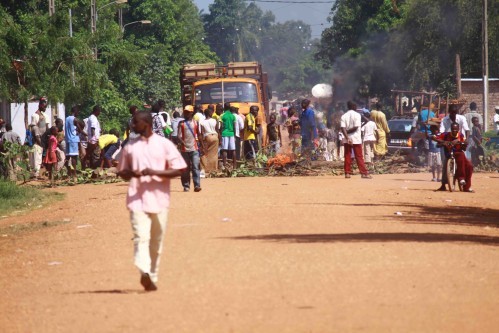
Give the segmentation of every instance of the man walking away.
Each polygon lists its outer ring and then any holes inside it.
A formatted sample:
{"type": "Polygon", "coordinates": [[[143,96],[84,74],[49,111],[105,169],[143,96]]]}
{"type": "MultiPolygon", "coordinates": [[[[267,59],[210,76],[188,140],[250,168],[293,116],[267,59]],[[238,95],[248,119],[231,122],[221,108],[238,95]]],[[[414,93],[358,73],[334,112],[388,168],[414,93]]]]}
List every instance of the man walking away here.
{"type": "Polygon", "coordinates": [[[256,158],[256,154],[258,151],[258,146],[256,140],[256,134],[258,134],[258,130],[256,126],[256,121],[255,119],[257,115],[259,110],[258,106],[251,106],[250,111],[246,116],[244,130],[244,152],[246,160],[252,160],[256,158]]]}
{"type": "Polygon", "coordinates": [[[171,135],[171,141],[176,145],[178,145],[178,126],[180,122],[184,120],[184,118],[180,116],[180,113],[176,111],[173,114],[172,127],[173,131],[171,135]]]}
{"type": "Polygon", "coordinates": [[[234,115],[231,111],[230,103],[224,103],[224,112],[221,118],[221,123],[222,127],[221,131],[222,141],[222,151],[223,167],[226,168],[227,158],[228,152],[230,152],[232,158],[233,164],[233,170],[237,169],[237,163],[235,151],[236,150],[235,141],[235,135],[236,119],[234,115]]]}
{"type": "Polygon", "coordinates": [[[368,173],[362,154],[361,122],[361,115],[355,111],[357,107],[355,103],[348,101],[347,106],[349,110],[341,117],[341,130],[346,140],[344,147],[344,166],[345,178],[351,178],[352,170],[351,166],[352,160],[352,149],[353,149],[356,161],[362,178],[367,179],[373,178],[368,173]]]}
{"type": "MultiPolygon", "coordinates": [[[[20,137],[17,133],[13,131],[10,123],[6,123],[5,128],[6,132],[1,136],[0,145],[0,152],[4,151],[8,151],[7,144],[5,143],[16,144],[21,145],[21,141],[20,137]]],[[[10,181],[17,181],[16,169],[17,157],[10,157],[7,161],[7,171],[8,177],[10,181]]]]}
{"type": "Polygon", "coordinates": [[[64,129],[65,133],[66,147],[66,152],[67,166],[68,174],[71,179],[76,180],[76,170],[79,153],[80,134],[83,130],[84,124],[81,120],[78,119],[79,110],[78,106],[72,106],[70,114],[66,119],[64,129]]]}
{"type": "Polygon", "coordinates": [[[101,129],[100,124],[98,118],[101,112],[101,107],[96,105],[93,109],[92,114],[89,116],[87,125],[88,141],[85,158],[87,167],[94,168],[94,164],[98,159],[100,155],[100,152],[98,148],[98,140],[101,134],[101,129]]]}
{"type": "Polygon", "coordinates": [[[160,136],[165,137],[164,128],[165,128],[163,124],[164,124],[162,117],[159,113],[161,109],[160,104],[156,103],[152,106],[151,110],[151,114],[153,121],[152,128],[154,133],[160,136]]]}
{"type": "Polygon", "coordinates": [[[304,99],[301,103],[302,111],[300,117],[300,122],[302,141],[302,154],[309,155],[314,147],[314,143],[316,143],[318,139],[318,133],[316,125],[315,116],[314,112],[310,106],[310,100],[304,99]]]}
{"type": "Polygon", "coordinates": [[[390,129],[389,129],[385,114],[381,111],[382,109],[382,104],[378,102],[375,105],[375,109],[371,111],[370,115],[370,119],[376,123],[377,131],[377,138],[376,143],[374,146],[374,151],[375,155],[379,158],[383,157],[388,151],[388,147],[387,142],[390,138],[390,129]]]}
{"type": "Polygon", "coordinates": [[[41,169],[43,151],[41,139],[41,134],[40,130],[38,126],[39,117],[36,113],[32,115],[31,127],[31,131],[32,137],[34,141],[33,147],[33,151],[29,153],[29,157],[30,167],[33,171],[33,177],[38,178],[40,175],[40,167],[41,169]]]}
{"type": "Polygon", "coordinates": [[[170,179],[179,176],[186,165],[182,157],[174,145],[169,141],[153,133],[152,128],[152,117],[150,113],[144,112],[137,112],[134,117],[132,123],[133,131],[141,135],[139,139],[131,141],[124,147],[119,166],[119,175],[124,179],[130,181],[126,201],[130,214],[131,223],[134,236],[134,261],[140,272],[140,282],[146,291],[152,291],[157,290],[157,286],[160,257],[163,245],[163,237],[166,229],[168,210],[170,199],[170,179]]]}
{"type": "Polygon", "coordinates": [[[241,151],[241,136],[243,135],[244,131],[244,120],[239,114],[239,108],[235,107],[231,107],[231,111],[234,115],[236,119],[235,128],[234,130],[235,134],[235,149],[236,159],[240,161],[241,151]]]}
{"type": "Polygon", "coordinates": [[[181,176],[181,180],[184,192],[188,192],[190,188],[191,172],[194,185],[194,191],[197,192],[201,191],[200,180],[200,165],[199,144],[203,142],[198,142],[199,133],[198,132],[198,125],[193,119],[194,108],[190,105],[184,107],[184,121],[180,122],[178,128],[178,139],[180,143],[180,148],[181,154],[185,161],[187,166],[181,176]]]}

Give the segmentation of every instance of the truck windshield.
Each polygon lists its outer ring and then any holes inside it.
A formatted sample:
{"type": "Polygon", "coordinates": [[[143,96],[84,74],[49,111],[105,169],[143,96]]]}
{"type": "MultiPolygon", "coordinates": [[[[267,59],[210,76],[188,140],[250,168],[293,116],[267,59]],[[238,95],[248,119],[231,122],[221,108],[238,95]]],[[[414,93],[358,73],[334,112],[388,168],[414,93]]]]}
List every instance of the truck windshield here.
{"type": "MultiPolygon", "coordinates": [[[[254,83],[240,82],[223,82],[224,90],[224,102],[258,102],[257,88],[254,83]]],[[[217,82],[217,83],[202,85],[196,87],[195,92],[195,104],[211,104],[222,103],[222,82],[217,82]]]]}

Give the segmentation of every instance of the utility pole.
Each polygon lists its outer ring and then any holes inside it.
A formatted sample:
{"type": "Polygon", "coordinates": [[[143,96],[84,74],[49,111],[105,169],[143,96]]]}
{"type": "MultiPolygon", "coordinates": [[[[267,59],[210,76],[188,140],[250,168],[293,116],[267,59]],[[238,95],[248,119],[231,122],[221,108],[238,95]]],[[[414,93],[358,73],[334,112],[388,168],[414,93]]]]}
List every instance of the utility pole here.
{"type": "Polygon", "coordinates": [[[483,0],[483,6],[482,29],[482,63],[483,85],[483,103],[484,125],[484,131],[488,131],[488,95],[489,85],[488,55],[488,12],[487,7],[488,5],[487,0],[483,0]]]}
{"type": "Polygon", "coordinates": [[[123,31],[123,9],[120,7],[118,11],[119,18],[119,22],[120,30],[123,31]]]}
{"type": "MultiPolygon", "coordinates": [[[[95,34],[96,32],[97,16],[96,18],[97,13],[96,0],[91,0],[91,28],[92,34],[95,34]]],[[[94,59],[97,60],[97,49],[95,46],[93,49],[94,57],[94,59]]]]}
{"type": "MultiPolygon", "coordinates": [[[[73,9],[69,8],[69,35],[72,39],[73,35],[72,16],[72,10],[73,9]]],[[[72,70],[71,77],[73,86],[75,86],[75,75],[74,66],[72,63],[72,70]]]]}
{"type": "Polygon", "coordinates": [[[96,0],[91,0],[91,30],[93,34],[96,32],[96,15],[97,13],[96,0]]]}
{"type": "Polygon", "coordinates": [[[51,16],[55,14],[55,0],[48,0],[49,12],[49,16],[51,16]]]}

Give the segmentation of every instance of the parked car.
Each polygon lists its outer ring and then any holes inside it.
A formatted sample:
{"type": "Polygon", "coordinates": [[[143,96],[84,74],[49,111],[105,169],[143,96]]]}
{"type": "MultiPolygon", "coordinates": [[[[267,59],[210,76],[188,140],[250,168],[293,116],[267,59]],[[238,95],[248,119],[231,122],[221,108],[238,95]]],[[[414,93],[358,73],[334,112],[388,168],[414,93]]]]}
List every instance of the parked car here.
{"type": "Polygon", "coordinates": [[[413,119],[408,117],[394,117],[388,121],[388,126],[390,129],[390,138],[387,143],[388,145],[388,150],[390,153],[399,152],[403,154],[417,153],[418,156],[424,153],[426,136],[425,134],[416,130],[412,135],[410,134],[412,126],[413,119]]]}

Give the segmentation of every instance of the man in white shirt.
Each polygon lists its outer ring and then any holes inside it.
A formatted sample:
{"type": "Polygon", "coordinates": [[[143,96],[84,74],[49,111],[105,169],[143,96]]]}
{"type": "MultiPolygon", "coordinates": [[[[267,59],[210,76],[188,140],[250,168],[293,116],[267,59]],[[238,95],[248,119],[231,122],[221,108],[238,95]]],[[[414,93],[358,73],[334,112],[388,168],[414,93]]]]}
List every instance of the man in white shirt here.
{"type": "Polygon", "coordinates": [[[477,112],[477,105],[475,102],[471,102],[469,107],[470,111],[464,114],[465,117],[469,126],[471,127],[472,122],[472,118],[474,117],[478,118],[479,122],[483,129],[483,118],[481,114],[477,112]]]}
{"type": "Polygon", "coordinates": [[[495,110],[496,114],[495,114],[493,119],[495,126],[496,132],[497,130],[497,135],[499,135],[499,106],[495,106],[495,110]]]}
{"type": "Polygon", "coordinates": [[[364,162],[362,154],[361,122],[361,117],[359,113],[355,111],[357,108],[356,104],[349,100],[347,103],[348,110],[345,114],[341,116],[341,131],[346,139],[346,143],[344,145],[344,166],[345,178],[351,178],[352,171],[351,166],[352,160],[351,153],[353,148],[356,161],[362,178],[367,179],[373,178],[369,174],[364,162]]]}
{"type": "Polygon", "coordinates": [[[98,146],[98,141],[101,134],[101,129],[100,124],[97,117],[101,114],[101,110],[100,106],[95,105],[93,109],[92,114],[89,116],[87,126],[88,142],[86,151],[85,162],[85,166],[88,167],[93,168],[95,160],[97,160],[100,153],[98,146]],[[93,157],[96,155],[96,158],[93,157]]]}
{"type": "Polygon", "coordinates": [[[468,140],[470,132],[470,127],[469,129],[468,123],[465,116],[458,114],[459,109],[459,105],[450,105],[449,110],[449,114],[442,119],[440,126],[440,133],[451,132],[451,123],[455,122],[459,124],[460,131],[465,137],[466,141],[468,140]]]}
{"type": "Polygon", "coordinates": [[[170,115],[169,115],[167,111],[165,111],[166,103],[164,100],[158,100],[158,105],[160,106],[160,110],[157,114],[161,116],[160,119],[162,123],[164,129],[167,125],[171,127],[172,124],[170,115]]]}
{"type": "MultiPolygon", "coordinates": [[[[450,105],[449,110],[449,114],[442,119],[440,126],[440,133],[451,132],[451,127],[452,123],[458,123],[460,132],[464,135],[465,139],[464,144],[468,145],[468,140],[470,136],[470,130],[465,116],[458,114],[459,109],[459,105],[450,105]]],[[[443,147],[441,148],[442,152],[442,172],[441,187],[436,191],[446,191],[447,177],[448,177],[446,165],[447,161],[446,155],[443,153],[444,149],[443,147]]]]}

